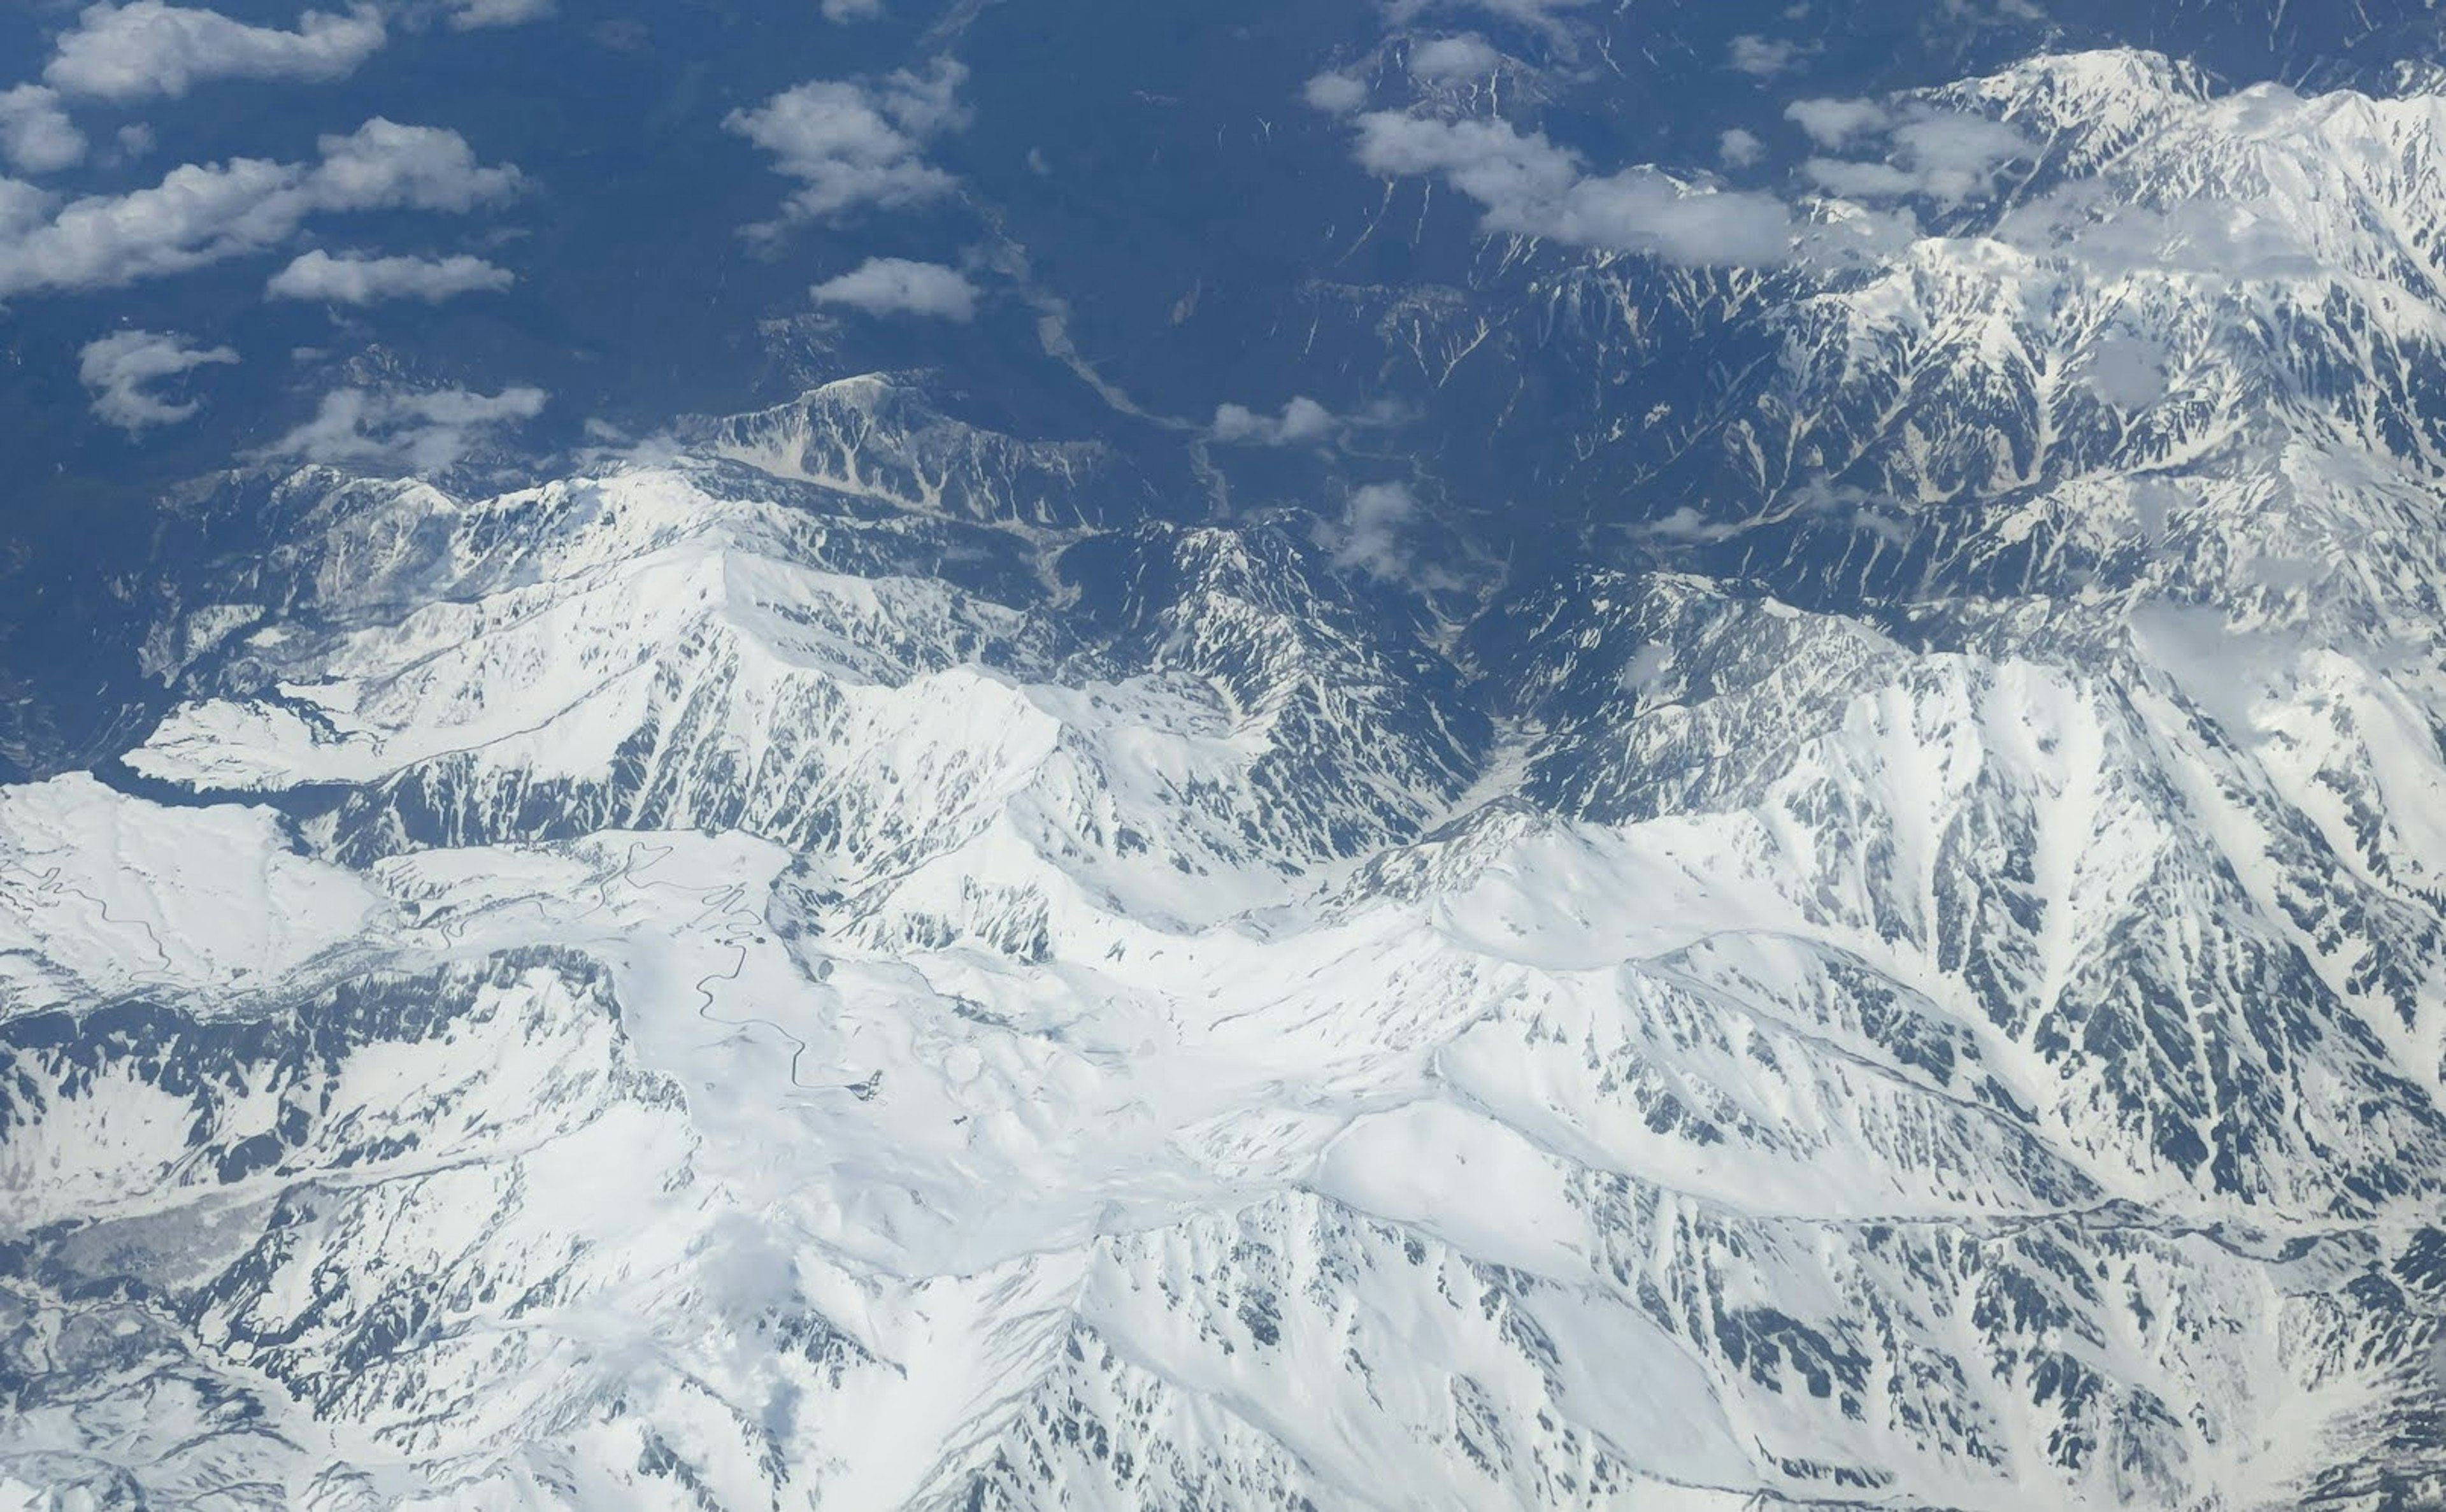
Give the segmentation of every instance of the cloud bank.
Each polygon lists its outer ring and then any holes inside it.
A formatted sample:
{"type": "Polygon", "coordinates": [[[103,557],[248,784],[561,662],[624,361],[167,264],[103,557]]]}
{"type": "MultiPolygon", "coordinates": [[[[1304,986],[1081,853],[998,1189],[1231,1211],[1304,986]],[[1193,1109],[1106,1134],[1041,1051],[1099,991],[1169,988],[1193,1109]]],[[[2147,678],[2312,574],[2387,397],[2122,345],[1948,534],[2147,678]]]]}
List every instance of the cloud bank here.
{"type": "Polygon", "coordinates": [[[514,196],[522,184],[516,168],[480,165],[468,144],[454,132],[376,120],[347,135],[320,139],[321,160],[313,166],[252,159],[174,168],[157,187],[64,201],[15,180],[0,180],[0,299],[38,292],[114,288],[272,249],[295,234],[309,217],[323,213],[406,210],[463,213],[514,196]]]}
{"type": "Polygon", "coordinates": [[[2031,158],[2038,149],[2015,128],[1985,117],[1915,103],[1894,109],[1870,100],[1816,100],[1795,102],[1785,113],[1822,150],[1841,150],[1860,140],[1883,141],[1882,155],[1872,159],[1814,158],[1804,167],[1810,178],[1831,193],[1860,200],[1922,196],[1953,205],[1985,193],[2004,166],[2031,158]]]}
{"type": "Polygon", "coordinates": [[[1653,168],[1637,167],[1600,177],[1586,173],[1577,155],[1536,133],[1523,134],[1503,121],[1441,121],[1382,110],[1359,117],[1358,160],[1370,171],[1385,177],[1434,175],[1484,207],[1483,225],[1488,231],[1537,236],[1579,246],[1649,254],[1684,266],[1763,265],[1780,262],[1790,253],[1794,230],[1789,211],[1778,198],[1759,192],[1717,190],[1687,184],[1653,168]]]}

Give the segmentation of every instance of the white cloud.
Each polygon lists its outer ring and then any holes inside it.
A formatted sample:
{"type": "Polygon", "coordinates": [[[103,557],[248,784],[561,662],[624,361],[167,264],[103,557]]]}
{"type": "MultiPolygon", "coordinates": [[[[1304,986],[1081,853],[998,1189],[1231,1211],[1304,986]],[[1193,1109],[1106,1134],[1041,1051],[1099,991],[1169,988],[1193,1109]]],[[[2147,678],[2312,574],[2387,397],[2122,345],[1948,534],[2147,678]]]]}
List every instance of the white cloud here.
{"type": "Polygon", "coordinates": [[[1828,118],[1803,128],[1818,140],[1846,140],[1863,130],[1885,137],[1887,157],[1878,160],[1815,159],[1806,166],[1810,177],[1834,193],[1856,198],[1893,197],[1917,195],[1954,204],[1985,192],[2004,165],[2032,156],[2036,147],[2010,125],[1976,115],[1915,105],[1897,116],[1881,111],[1873,124],[1862,117],[1828,118]]]}
{"type": "Polygon", "coordinates": [[[1879,103],[1863,99],[1818,99],[1795,101],[1786,108],[1785,118],[1798,125],[1819,148],[1837,150],[1855,136],[1882,131],[1890,122],[1889,111],[1879,103]]]}
{"type": "Polygon", "coordinates": [[[22,184],[0,196],[0,299],[43,290],[119,287],[277,247],[316,213],[401,209],[463,212],[514,195],[520,181],[515,168],[480,166],[462,139],[443,129],[404,126],[378,118],[350,135],[321,138],[322,161],[312,166],[253,159],[175,168],[156,187],[62,202],[22,184]]]}
{"type": "Polygon", "coordinates": [[[2126,332],[2110,332],[2092,346],[2082,377],[2090,388],[2110,404],[2125,410],[2141,409],[2164,398],[2171,388],[2167,368],[2170,356],[2161,344],[2126,332]]]}
{"type": "Polygon", "coordinates": [[[491,432],[533,419],[541,413],[549,398],[542,389],[515,385],[492,396],[457,388],[413,393],[384,393],[356,388],[343,388],[323,396],[315,417],[255,455],[259,458],[289,457],[338,465],[399,468],[426,473],[446,469],[463,459],[491,432]]]}
{"type": "Polygon", "coordinates": [[[1744,191],[1721,191],[1684,183],[1653,168],[1636,167],[1604,177],[1586,175],[1576,155],[1535,133],[1522,135],[1504,121],[1440,121],[1385,110],[1360,117],[1359,161],[1383,177],[1436,174],[1484,207],[1487,230],[1550,238],[1576,245],[1646,253],[1688,266],[1765,264],[1781,261],[1790,252],[1793,230],[1789,210],[1773,196],[1744,191]]]}
{"type": "Polygon", "coordinates": [[[1719,158],[1726,166],[1744,167],[1757,163],[1763,154],[1764,144],[1754,133],[1739,127],[1725,130],[1719,139],[1719,158]]]}
{"type": "Polygon", "coordinates": [[[80,351],[80,383],[93,393],[92,411],[106,422],[133,434],[150,426],[174,423],[189,419],[199,408],[198,401],[170,402],[147,392],[147,385],[203,365],[235,364],[239,356],[230,347],[200,348],[188,345],[182,335],[125,329],[89,343],[80,351]]]}
{"type": "Polygon", "coordinates": [[[1729,65],[1738,71],[1759,78],[1769,78],[1785,72],[1796,66],[1803,53],[1801,48],[1793,42],[1745,34],[1734,38],[1730,47],[1729,65]]]}
{"type": "Polygon", "coordinates": [[[333,81],[347,76],[386,42],[385,23],[375,7],[361,4],[344,15],[308,9],[293,31],[252,26],[209,9],[174,6],[152,0],[114,5],[105,0],[82,11],[77,28],[61,36],[45,80],[61,93],[130,101],[159,96],[182,97],[195,84],[221,78],[333,81]]]}
{"type": "Polygon", "coordinates": [[[404,125],[377,117],[348,136],[324,136],[317,140],[323,159],[310,183],[318,208],[336,210],[406,208],[461,213],[513,197],[522,186],[521,177],[513,166],[480,166],[468,143],[455,132],[441,128],[404,125]]]}
{"type": "Polygon", "coordinates": [[[1493,72],[1502,61],[1501,54],[1483,39],[1473,34],[1436,39],[1415,47],[1408,55],[1408,67],[1413,76],[1423,82],[1438,83],[1461,78],[1478,77],[1493,72]]]}
{"type": "Polygon", "coordinates": [[[453,29],[466,30],[520,25],[548,18],[555,11],[555,0],[458,0],[448,14],[448,24],[453,29]]]}
{"type": "Polygon", "coordinates": [[[975,286],[957,271],[942,265],[892,257],[871,258],[853,271],[815,286],[810,293],[818,304],[846,305],[873,314],[906,313],[965,322],[972,319],[978,295],[975,286]]]}
{"type": "Polygon", "coordinates": [[[1362,570],[1374,577],[1398,576],[1405,568],[1407,556],[1402,542],[1402,530],[1418,512],[1417,501],[1406,486],[1395,482],[1364,485],[1351,493],[1341,527],[1331,533],[1332,562],[1339,569],[1362,570]]]}
{"type": "Polygon", "coordinates": [[[1336,418],[1322,403],[1301,395],[1289,401],[1278,417],[1270,417],[1234,402],[1218,405],[1210,434],[1217,441],[1274,446],[1297,444],[1322,440],[1331,436],[1337,427],[1336,418]]]}
{"type": "Polygon", "coordinates": [[[256,159],[236,159],[223,165],[177,167],[155,188],[74,200],[0,238],[0,298],[45,289],[118,287],[273,246],[293,233],[313,206],[305,186],[306,172],[293,165],[256,159]]]}
{"type": "Polygon", "coordinates": [[[1334,115],[1344,115],[1359,109],[1366,103],[1369,93],[1368,86],[1363,81],[1341,73],[1324,72],[1308,79],[1303,90],[1303,99],[1310,107],[1334,115]]]}
{"type": "Polygon", "coordinates": [[[884,9],[881,0],[821,0],[820,12],[826,20],[837,24],[876,19],[882,15],[884,9]]]}
{"type": "Polygon", "coordinates": [[[1653,538],[1695,544],[1705,544],[1722,540],[1738,532],[1739,527],[1708,520],[1694,506],[1683,505],[1666,514],[1635,528],[1635,533],[1653,538]]]}
{"type": "Polygon", "coordinates": [[[15,172],[42,176],[82,162],[88,143],[61,108],[57,92],[38,84],[25,84],[0,92],[0,155],[15,172]]]}
{"type": "Polygon", "coordinates": [[[955,185],[952,177],[924,160],[922,144],[931,137],[965,124],[967,113],[954,97],[967,70],[954,60],[938,59],[925,75],[898,70],[877,84],[838,81],[809,83],[781,93],[755,109],[733,111],[724,125],[775,156],[775,170],[804,184],[785,204],[785,220],[827,217],[856,207],[896,208],[941,196],[955,185]]]}
{"type": "Polygon", "coordinates": [[[114,136],[122,155],[131,160],[150,155],[157,145],[155,135],[151,127],[143,122],[132,122],[120,127],[114,136]]]}
{"type": "Polygon", "coordinates": [[[369,257],[346,254],[336,256],[318,249],[298,256],[267,283],[266,297],[362,306],[395,298],[438,303],[462,293],[505,290],[516,281],[512,272],[471,255],[456,255],[436,259],[403,256],[369,257]]]}

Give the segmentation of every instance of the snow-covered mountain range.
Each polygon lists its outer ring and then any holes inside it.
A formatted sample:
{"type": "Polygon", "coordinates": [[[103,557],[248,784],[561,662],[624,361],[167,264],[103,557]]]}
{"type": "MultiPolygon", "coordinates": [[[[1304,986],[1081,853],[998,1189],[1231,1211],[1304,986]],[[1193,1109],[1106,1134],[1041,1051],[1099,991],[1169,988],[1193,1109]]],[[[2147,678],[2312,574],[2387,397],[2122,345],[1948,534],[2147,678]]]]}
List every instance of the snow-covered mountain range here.
{"type": "Polygon", "coordinates": [[[1219,510],[1112,438],[995,430],[906,375],[839,378],[775,408],[575,457],[517,487],[256,465],[164,500],[166,550],[128,598],[165,714],[111,762],[0,790],[0,1488],[85,1506],[582,1507],[2427,1507],[2446,1488],[2446,79],[2407,69],[2392,90],[2230,88],[2153,52],[2053,53],[1943,88],[1887,97],[1822,148],[1789,262],[1737,271],[1497,234],[1466,288],[1315,288],[1302,340],[1352,366],[1429,373],[1430,488],[1219,510]]]}

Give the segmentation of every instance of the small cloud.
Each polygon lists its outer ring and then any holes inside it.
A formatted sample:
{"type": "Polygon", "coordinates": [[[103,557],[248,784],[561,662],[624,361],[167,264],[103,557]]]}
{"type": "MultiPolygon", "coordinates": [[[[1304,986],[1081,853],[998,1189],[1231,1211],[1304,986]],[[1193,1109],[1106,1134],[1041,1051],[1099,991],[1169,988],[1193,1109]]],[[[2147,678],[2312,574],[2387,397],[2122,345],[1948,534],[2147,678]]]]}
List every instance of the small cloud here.
{"type": "Polygon", "coordinates": [[[1502,55],[1482,38],[1470,34],[1437,39],[1416,46],[1408,55],[1409,73],[1423,83],[1436,84],[1458,79],[1482,77],[1495,71],[1502,61],[1502,55]]]}
{"type": "Polygon", "coordinates": [[[1739,127],[1725,130],[1719,139],[1719,159],[1727,166],[1739,168],[1754,165],[1763,156],[1764,144],[1754,133],[1739,127]]]}
{"type": "Polygon", "coordinates": [[[464,459],[489,433],[536,418],[549,398],[539,387],[513,386],[490,396],[458,387],[415,393],[386,393],[348,387],[324,395],[314,418],[254,455],[259,459],[292,458],[336,465],[403,469],[423,474],[444,470],[464,459]]]}
{"type": "Polygon", "coordinates": [[[1235,403],[1224,403],[1218,407],[1209,435],[1220,442],[1271,446],[1301,444],[1327,439],[1339,426],[1335,417],[1322,404],[1302,395],[1288,401],[1278,417],[1270,417],[1235,403]]]}
{"type": "Polygon", "coordinates": [[[1797,100],[1786,107],[1785,118],[1798,125],[1820,149],[1838,150],[1854,137],[1882,131],[1891,121],[1886,106],[1866,99],[1818,99],[1797,100]]]}
{"type": "Polygon", "coordinates": [[[1617,675],[1617,685],[1624,691],[1635,694],[1646,694],[1657,688],[1673,667],[1676,660],[1671,647],[1662,643],[1645,643],[1636,648],[1617,675]]]}
{"type": "Polygon", "coordinates": [[[471,255],[455,255],[435,260],[409,256],[366,257],[313,250],[300,255],[268,282],[265,294],[270,298],[363,306],[387,300],[411,299],[435,304],[462,293],[505,290],[516,281],[512,272],[471,255]]]}
{"type": "Polygon", "coordinates": [[[197,84],[217,79],[286,79],[327,83],[347,77],[387,40],[382,13],[371,5],[358,5],[344,15],[307,9],[293,32],[246,24],[213,10],[174,6],[152,0],[115,5],[104,0],[81,11],[77,27],[62,36],[43,77],[60,93],[125,102],[162,96],[182,97],[197,84]]]}
{"type": "Polygon", "coordinates": [[[1692,544],[1706,544],[1723,540],[1738,532],[1738,526],[1710,521],[1694,507],[1685,505],[1635,529],[1638,534],[1666,541],[1692,544]]]}
{"type": "Polygon", "coordinates": [[[468,30],[522,25],[548,18],[555,12],[555,0],[457,0],[448,13],[447,22],[452,29],[468,30]]]}
{"type": "Polygon", "coordinates": [[[1382,579],[1402,574],[1408,560],[1402,540],[1404,527],[1418,514],[1418,503],[1408,488],[1400,482],[1367,484],[1352,491],[1342,524],[1329,533],[1333,566],[1347,570],[1358,570],[1382,579]]]}
{"type": "Polygon", "coordinates": [[[881,0],[821,0],[820,12],[827,21],[837,24],[842,24],[877,19],[885,12],[881,0]]]}
{"type": "MultiPolygon", "coordinates": [[[[956,180],[923,159],[923,143],[931,137],[966,124],[968,113],[954,98],[967,71],[958,62],[943,57],[923,75],[901,69],[877,84],[834,81],[804,84],[780,94],[754,109],[732,111],[724,126],[773,155],[775,170],[804,185],[784,205],[785,221],[826,218],[858,207],[899,208],[948,195],[956,180]]],[[[752,229],[769,235],[780,228],[770,225],[752,229]]]]}
{"type": "Polygon", "coordinates": [[[973,317],[979,291],[961,272],[943,265],[891,257],[871,258],[853,271],[815,286],[810,293],[818,304],[850,306],[872,314],[911,314],[967,322],[973,317]]]}
{"type": "Polygon", "coordinates": [[[198,401],[168,402],[146,391],[148,385],[208,364],[237,364],[238,353],[226,346],[208,348],[190,346],[182,335],[126,329],[89,343],[80,350],[80,383],[93,393],[92,409],[103,420],[133,435],[151,426],[177,423],[193,416],[199,407],[198,401]]]}
{"type": "Polygon", "coordinates": [[[1306,82],[1302,97],[1310,107],[1334,115],[1345,115],[1359,109],[1366,103],[1369,96],[1368,86],[1363,81],[1342,73],[1327,72],[1315,75],[1306,82]]]}
{"type": "Polygon", "coordinates": [[[150,126],[141,121],[120,126],[115,136],[121,154],[130,161],[151,155],[156,146],[155,134],[150,126]]]}
{"type": "Polygon", "coordinates": [[[2136,410],[2154,403],[2169,392],[2168,353],[2160,344],[2125,332],[2110,332],[2092,346],[2081,378],[2103,401],[2122,410],[2136,410]]]}
{"type": "Polygon", "coordinates": [[[1797,66],[1804,53],[1802,48],[1793,42],[1745,34],[1735,37],[1730,47],[1729,65],[1737,71],[1759,78],[1770,78],[1786,72],[1797,66]]]}
{"type": "Polygon", "coordinates": [[[17,173],[39,176],[72,166],[84,160],[88,143],[62,109],[57,92],[40,84],[24,84],[0,92],[0,157],[17,173]]]}

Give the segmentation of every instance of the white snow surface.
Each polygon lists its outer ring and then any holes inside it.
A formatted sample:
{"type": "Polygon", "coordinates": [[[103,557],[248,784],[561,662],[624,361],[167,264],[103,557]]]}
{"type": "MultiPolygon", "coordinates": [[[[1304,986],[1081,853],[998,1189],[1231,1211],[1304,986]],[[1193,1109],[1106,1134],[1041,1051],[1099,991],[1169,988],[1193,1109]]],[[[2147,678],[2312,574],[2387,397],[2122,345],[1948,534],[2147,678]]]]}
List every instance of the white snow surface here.
{"type": "MultiPolygon", "coordinates": [[[[1841,453],[1886,469],[1881,499],[1936,533],[1948,644],[1684,574],[1599,571],[1488,612],[1510,711],[1482,733],[1391,650],[1309,544],[1263,526],[1124,529],[1135,574],[1093,618],[1059,558],[1100,520],[1063,490],[1101,456],[917,420],[889,383],[856,380],[727,425],[706,448],[490,497],[302,474],[283,500],[299,578],[284,598],[245,580],[160,635],[182,701],[125,761],[147,798],[78,775],[0,791],[0,1237],[1,1490],[318,1507],[1491,1506],[2267,1507],[2446,1488],[2421,1427],[2438,1401],[2446,1143],[2446,678],[2435,627],[2439,496],[2425,444],[2349,422],[2365,397],[2236,391],[2262,314],[2398,297],[2437,241],[2399,236],[2446,121],[2437,102],[2210,95],[2146,57],[2048,59],[1947,97],[2061,141],[2072,175],[2155,177],[2118,204],[2281,198],[2324,286],[2273,257],[2230,309],[2161,258],[2118,266],[2057,215],[1919,240],[1802,304],[1787,391],[1734,429],[1758,457],[1841,453]],[[2100,435],[2080,322],[2112,305],[2170,353],[2169,398],[2100,435]],[[1928,415],[2002,406],[2024,423],[1933,433],[1928,415]],[[2134,565],[2099,544],[2140,527],[2181,545],[2134,565]]],[[[1749,531],[1802,509],[1761,470],[1749,531]]],[[[2373,326],[2326,331],[2378,372],[2373,326]]],[[[2437,345],[2430,310],[2382,339],[2437,345]]]]}

